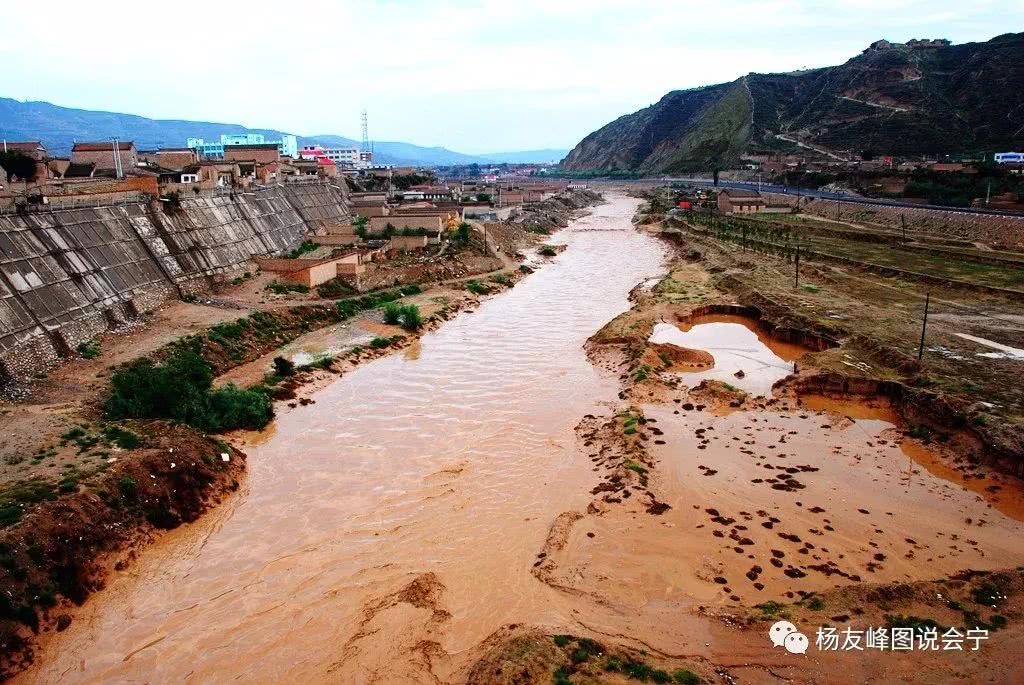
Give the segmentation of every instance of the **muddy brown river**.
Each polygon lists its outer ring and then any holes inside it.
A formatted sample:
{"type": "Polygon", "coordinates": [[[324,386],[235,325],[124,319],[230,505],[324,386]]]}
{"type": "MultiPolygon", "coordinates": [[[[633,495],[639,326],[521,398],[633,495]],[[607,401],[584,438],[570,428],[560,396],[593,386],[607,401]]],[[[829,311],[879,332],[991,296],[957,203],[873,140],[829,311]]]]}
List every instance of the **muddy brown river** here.
{"type": "Polygon", "coordinates": [[[629,223],[639,201],[618,196],[552,239],[568,247],[559,257],[509,291],[454,319],[408,352],[367,363],[314,395],[315,404],[280,416],[265,439],[247,447],[249,471],[243,493],[196,523],[164,536],[83,607],[68,631],[55,636],[20,682],[352,682],[429,680],[429,671],[444,671],[444,656],[468,650],[502,624],[517,621],[561,623],[567,618],[566,599],[531,576],[530,569],[554,518],[563,510],[585,507],[596,479],[589,462],[575,450],[574,426],[583,414],[616,401],[617,382],[593,369],[582,350],[585,339],[628,306],[627,294],[636,284],[661,272],[665,251],[655,239],[635,232],[629,223]]]}

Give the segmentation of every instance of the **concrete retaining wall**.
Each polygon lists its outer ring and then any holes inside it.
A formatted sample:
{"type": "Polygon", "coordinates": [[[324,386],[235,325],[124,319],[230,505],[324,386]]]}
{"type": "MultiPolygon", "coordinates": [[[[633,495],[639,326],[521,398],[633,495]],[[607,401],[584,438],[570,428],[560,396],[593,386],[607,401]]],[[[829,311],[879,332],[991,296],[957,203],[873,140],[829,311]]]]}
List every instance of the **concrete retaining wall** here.
{"type": "MultiPolygon", "coordinates": [[[[947,239],[971,242],[982,242],[1017,250],[1024,248],[1024,216],[990,215],[959,211],[953,207],[947,210],[921,207],[888,206],[803,197],[800,202],[800,211],[825,218],[875,226],[891,230],[901,231],[905,222],[908,235],[922,234],[947,239]]],[[[798,198],[792,194],[763,193],[772,204],[782,204],[795,205],[798,198]]]]}
{"type": "Polygon", "coordinates": [[[183,197],[181,209],[169,215],[157,202],[0,216],[0,373],[22,378],[38,371],[100,333],[181,294],[205,290],[216,281],[253,266],[253,256],[284,253],[298,245],[307,233],[329,222],[348,220],[345,192],[323,183],[273,187],[234,195],[183,197]]]}

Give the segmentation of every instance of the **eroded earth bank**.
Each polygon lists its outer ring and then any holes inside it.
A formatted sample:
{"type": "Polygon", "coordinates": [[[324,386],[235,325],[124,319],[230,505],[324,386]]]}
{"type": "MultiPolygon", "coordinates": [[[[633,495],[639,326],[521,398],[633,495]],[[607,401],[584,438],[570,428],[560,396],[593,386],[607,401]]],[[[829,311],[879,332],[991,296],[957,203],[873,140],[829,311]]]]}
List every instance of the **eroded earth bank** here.
{"type": "Polygon", "coordinates": [[[777,321],[730,290],[724,269],[632,227],[641,200],[613,195],[551,240],[566,247],[553,262],[394,354],[373,360],[310,390],[308,405],[283,414],[262,434],[235,437],[249,468],[239,492],[197,522],[165,534],[80,608],[70,627],[52,637],[20,682],[475,682],[853,682],[909,679],[1010,682],[1019,678],[1023,498],[1016,480],[985,467],[977,435],[952,429],[926,443],[906,418],[907,409],[865,385],[851,388],[832,372],[845,341],[777,321]],[[767,628],[783,617],[811,636],[819,626],[988,626],[991,637],[976,651],[907,652],[869,651],[787,653],[770,645],[767,628]]]}

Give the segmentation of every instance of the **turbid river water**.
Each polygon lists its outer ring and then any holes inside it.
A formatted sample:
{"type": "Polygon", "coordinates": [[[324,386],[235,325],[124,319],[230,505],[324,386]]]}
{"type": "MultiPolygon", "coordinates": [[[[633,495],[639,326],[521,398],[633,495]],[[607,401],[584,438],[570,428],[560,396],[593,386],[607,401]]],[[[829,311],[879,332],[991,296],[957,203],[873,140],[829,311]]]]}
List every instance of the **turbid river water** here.
{"type": "Polygon", "coordinates": [[[564,510],[585,507],[596,479],[590,462],[576,450],[574,427],[582,415],[616,400],[617,383],[593,369],[582,349],[586,338],[628,306],[627,294],[634,285],[661,272],[665,251],[655,239],[636,233],[629,223],[639,201],[618,196],[552,239],[568,247],[559,257],[512,289],[425,336],[414,352],[382,358],[349,373],[315,395],[316,404],[280,416],[265,439],[247,447],[249,472],[243,493],[196,524],[167,534],[86,603],[67,632],[54,636],[22,682],[351,682],[429,680],[429,671],[444,668],[445,657],[471,648],[502,624],[517,621],[564,623],[569,610],[563,598],[529,573],[554,517],[564,510]]]}

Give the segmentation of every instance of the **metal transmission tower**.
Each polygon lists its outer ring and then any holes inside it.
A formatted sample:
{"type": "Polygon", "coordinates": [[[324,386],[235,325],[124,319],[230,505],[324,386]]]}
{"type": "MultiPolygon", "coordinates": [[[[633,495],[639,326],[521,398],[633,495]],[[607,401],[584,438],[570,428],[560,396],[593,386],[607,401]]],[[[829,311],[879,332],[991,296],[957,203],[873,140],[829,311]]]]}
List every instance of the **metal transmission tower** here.
{"type": "Polygon", "coordinates": [[[367,110],[364,109],[361,114],[362,140],[361,151],[367,153],[372,151],[369,140],[368,129],[368,119],[367,110]]]}

